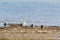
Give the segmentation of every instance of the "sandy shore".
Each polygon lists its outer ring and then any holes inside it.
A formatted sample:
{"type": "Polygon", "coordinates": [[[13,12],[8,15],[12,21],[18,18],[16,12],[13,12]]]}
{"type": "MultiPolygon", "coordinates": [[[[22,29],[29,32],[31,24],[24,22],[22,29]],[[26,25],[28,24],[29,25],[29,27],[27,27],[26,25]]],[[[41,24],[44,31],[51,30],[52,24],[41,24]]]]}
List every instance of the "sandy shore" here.
{"type": "Polygon", "coordinates": [[[10,27],[0,28],[0,40],[2,39],[5,40],[5,39],[8,40],[60,40],[60,27],[45,27],[42,29],[39,27],[29,28],[31,27],[23,27],[19,26],[15,27],[11,26],[10,27]]]}

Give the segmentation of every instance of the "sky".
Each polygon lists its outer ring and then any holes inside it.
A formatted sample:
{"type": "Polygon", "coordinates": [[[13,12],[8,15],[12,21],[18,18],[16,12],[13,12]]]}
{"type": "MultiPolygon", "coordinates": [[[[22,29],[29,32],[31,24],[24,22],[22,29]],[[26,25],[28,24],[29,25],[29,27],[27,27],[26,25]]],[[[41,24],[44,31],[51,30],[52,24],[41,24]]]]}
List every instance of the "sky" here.
{"type": "MultiPolygon", "coordinates": [[[[19,22],[21,22],[19,21],[23,18],[26,18],[28,20],[33,20],[37,22],[37,21],[39,22],[41,23],[36,23],[34,24],[39,24],[39,25],[43,23],[40,22],[41,21],[43,20],[45,22],[43,24],[46,25],[60,26],[60,18],[59,20],[60,14],[60,0],[0,0],[0,18],[1,22],[3,20],[5,20],[7,17],[8,21],[19,22]]],[[[0,21],[0,25],[1,23],[0,21]]]]}
{"type": "Polygon", "coordinates": [[[35,2],[39,3],[41,2],[44,3],[48,2],[49,3],[60,3],[60,0],[0,0],[0,2],[7,2],[11,3],[15,2],[13,3],[20,2],[31,2],[29,3],[34,2],[37,3],[35,2]]]}

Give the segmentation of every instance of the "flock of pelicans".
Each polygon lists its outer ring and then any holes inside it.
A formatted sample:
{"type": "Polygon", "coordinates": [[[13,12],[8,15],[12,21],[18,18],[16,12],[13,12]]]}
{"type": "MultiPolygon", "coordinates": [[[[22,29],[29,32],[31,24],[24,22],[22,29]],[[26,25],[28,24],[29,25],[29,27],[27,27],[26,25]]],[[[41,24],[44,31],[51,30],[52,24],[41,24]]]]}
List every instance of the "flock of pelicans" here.
{"type": "MultiPolygon", "coordinates": [[[[18,24],[21,26],[26,26],[25,23],[20,23],[22,24],[18,24]]],[[[32,29],[34,26],[33,22],[30,26],[32,29]]],[[[7,23],[4,23],[4,26],[7,26],[7,23]]],[[[43,29],[43,25],[41,25],[41,29],[43,29]]]]}
{"type": "MultiPolygon", "coordinates": [[[[34,21],[26,21],[26,19],[23,19],[21,24],[18,25],[22,26],[26,26],[26,22],[31,22],[33,23],[29,26],[32,28],[34,27],[34,21]]],[[[8,25],[6,19],[3,25],[6,26],[8,25]]],[[[41,25],[41,29],[43,29],[43,25],[41,25]]],[[[45,21],[41,22],[42,23],[45,21]]],[[[11,23],[10,22],[10,24],[11,24],[11,23]]]]}

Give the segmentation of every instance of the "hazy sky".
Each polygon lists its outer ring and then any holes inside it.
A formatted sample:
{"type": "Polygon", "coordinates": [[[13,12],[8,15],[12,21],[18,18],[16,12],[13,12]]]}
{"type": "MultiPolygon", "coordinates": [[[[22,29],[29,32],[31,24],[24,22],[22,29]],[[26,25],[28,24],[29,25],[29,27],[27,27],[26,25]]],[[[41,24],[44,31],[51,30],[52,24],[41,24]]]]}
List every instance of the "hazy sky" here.
{"type": "Polygon", "coordinates": [[[60,0],[0,0],[0,2],[43,2],[54,3],[60,3],[60,0]]]}

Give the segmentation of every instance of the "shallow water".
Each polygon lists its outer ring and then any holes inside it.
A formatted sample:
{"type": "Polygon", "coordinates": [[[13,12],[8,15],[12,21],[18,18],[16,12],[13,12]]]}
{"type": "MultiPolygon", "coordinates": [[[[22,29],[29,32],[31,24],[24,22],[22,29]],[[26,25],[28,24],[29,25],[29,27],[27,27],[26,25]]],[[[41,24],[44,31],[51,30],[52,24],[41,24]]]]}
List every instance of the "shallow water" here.
{"type": "MultiPolygon", "coordinates": [[[[56,25],[60,26],[60,18],[59,20],[60,14],[60,4],[58,3],[59,4],[54,3],[56,4],[50,3],[34,3],[30,2],[32,3],[25,2],[27,3],[21,2],[23,3],[13,3],[5,2],[1,2],[0,5],[0,20],[4,22],[0,22],[0,26],[2,26],[2,25],[5,21],[10,22],[16,22],[21,23],[21,19],[26,18],[24,19],[31,21],[29,20],[34,20],[36,22],[33,24],[40,25],[42,24],[47,25],[56,25]],[[40,22],[43,20],[45,22],[40,22]],[[7,17],[7,21],[6,19],[7,17]]],[[[29,24],[33,22],[28,22],[27,21],[27,25],[29,23],[29,24]]]]}

